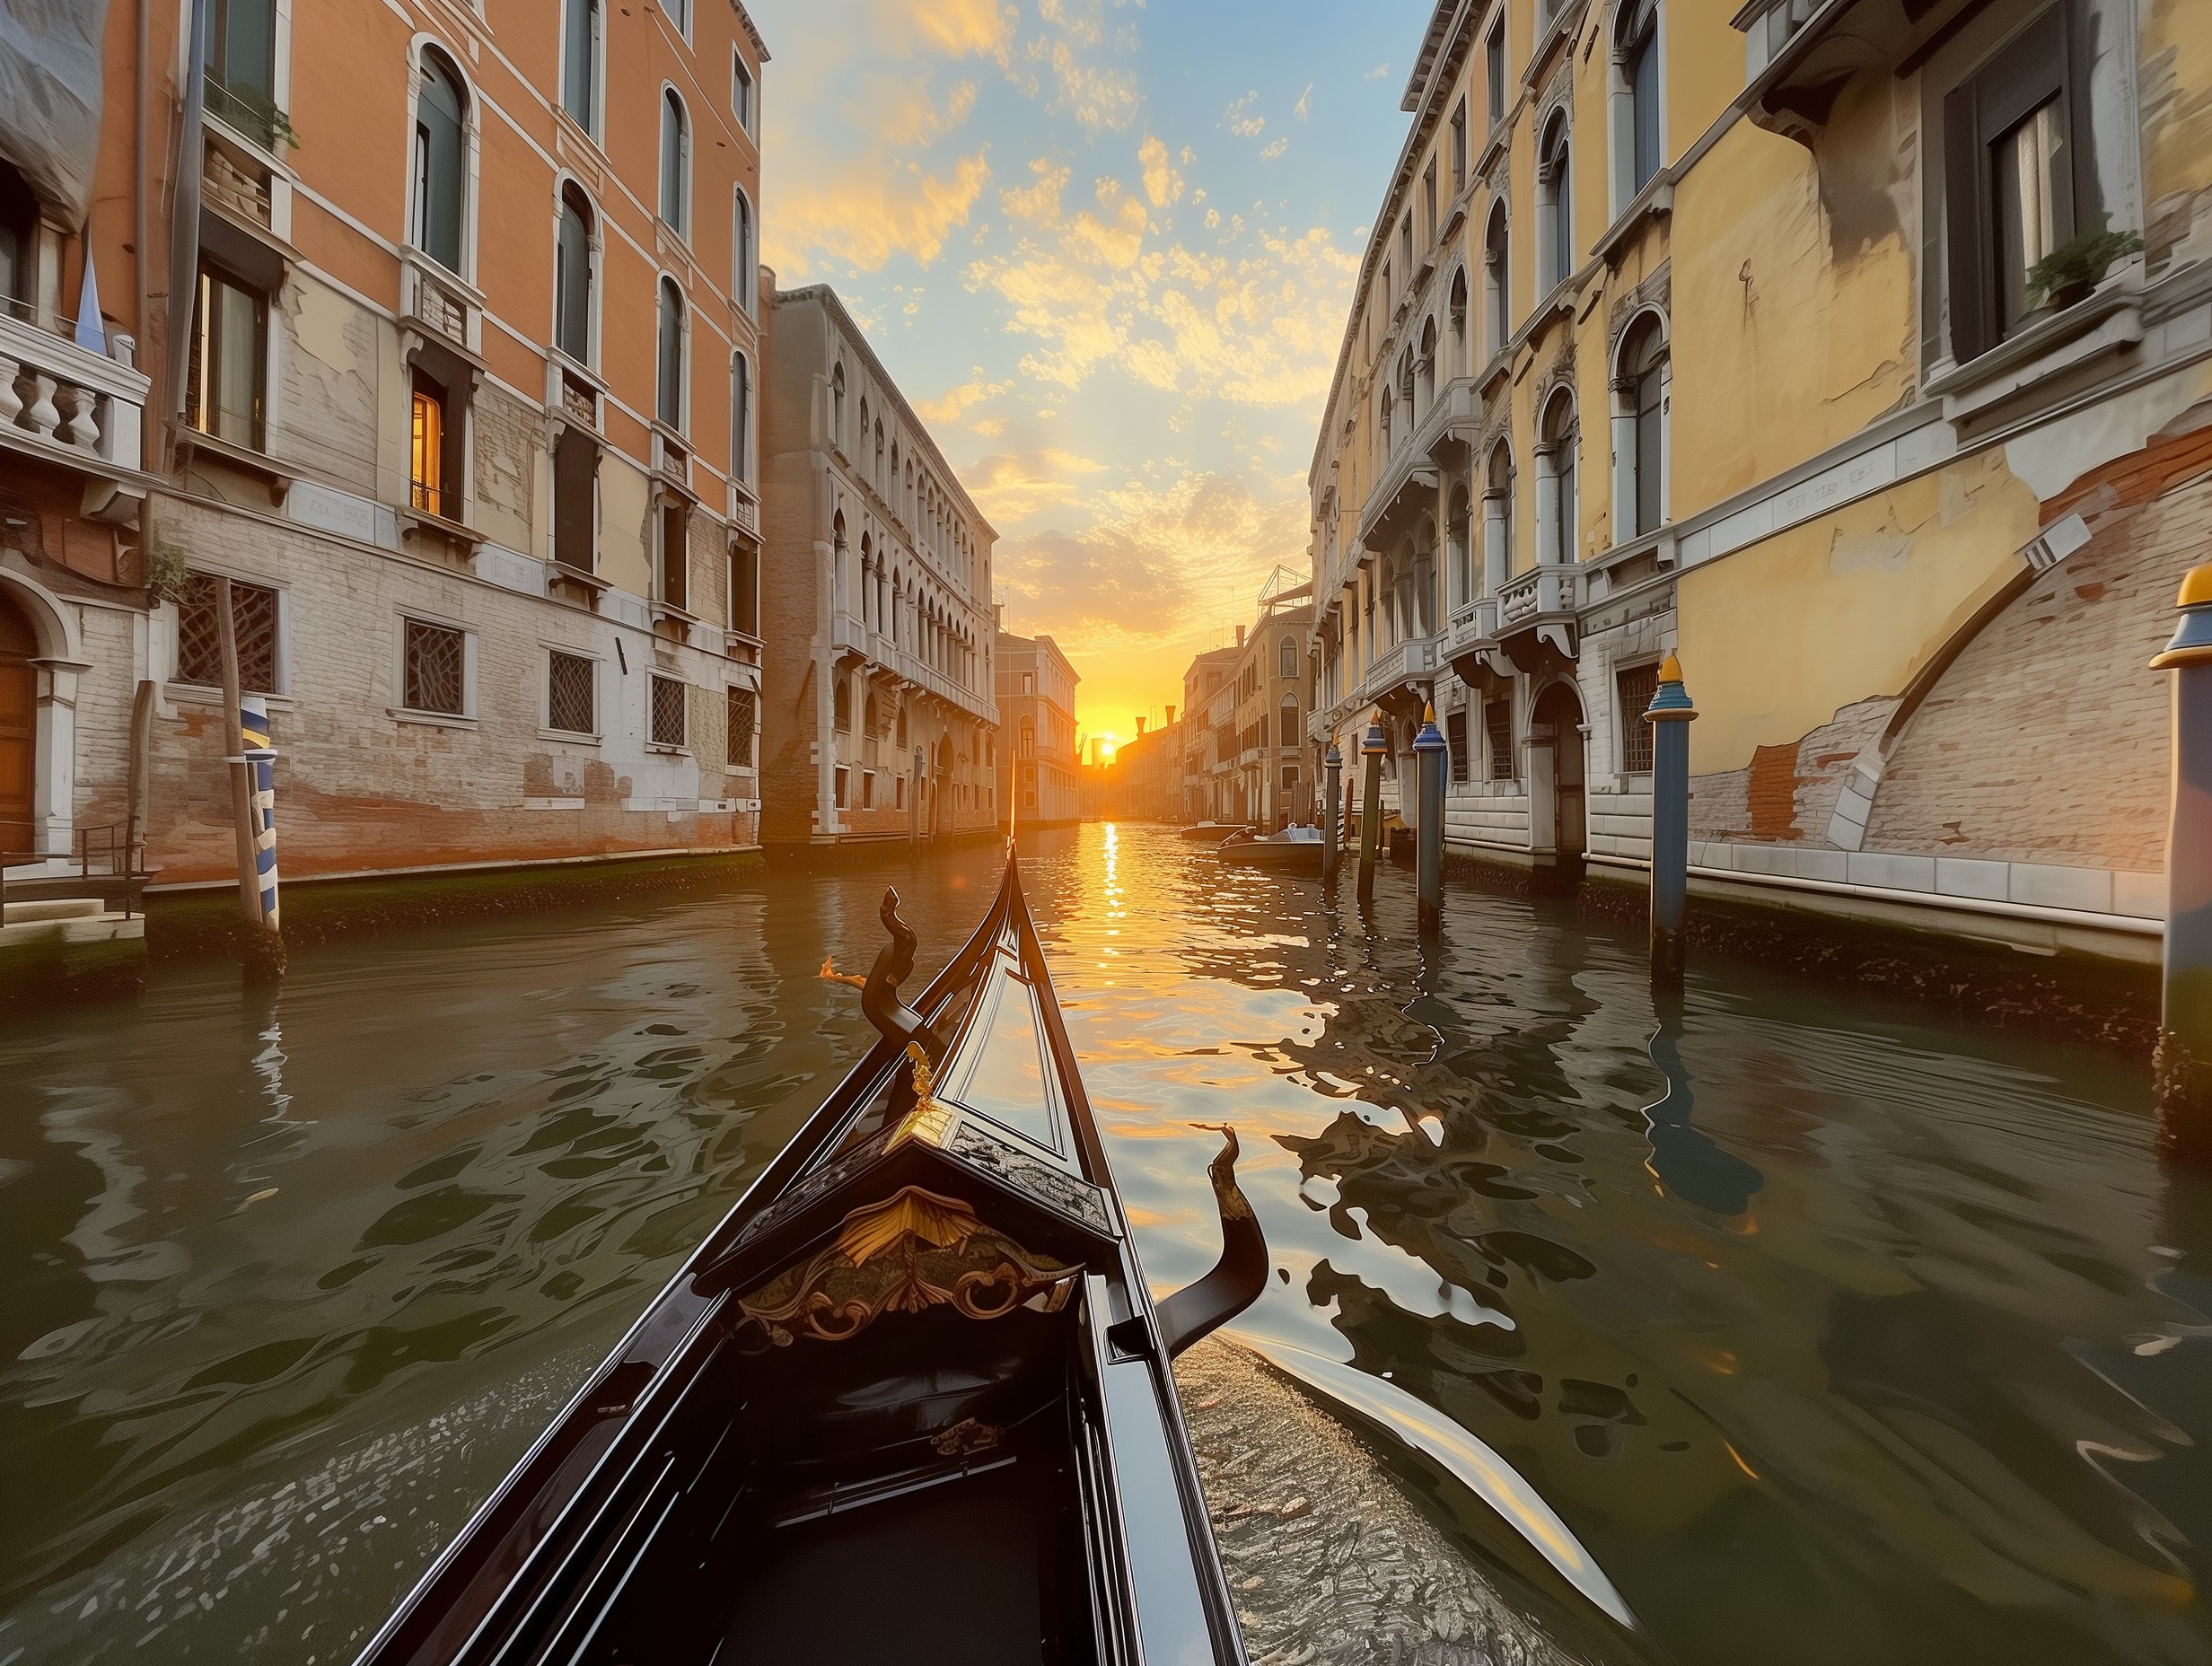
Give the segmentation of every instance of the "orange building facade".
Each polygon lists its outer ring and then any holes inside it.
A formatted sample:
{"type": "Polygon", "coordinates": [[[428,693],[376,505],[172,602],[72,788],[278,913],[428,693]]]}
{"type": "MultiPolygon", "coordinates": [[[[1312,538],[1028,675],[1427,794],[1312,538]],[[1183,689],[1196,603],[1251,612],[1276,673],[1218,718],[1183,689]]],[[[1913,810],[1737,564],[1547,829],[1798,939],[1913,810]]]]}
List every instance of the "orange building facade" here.
{"type": "Polygon", "coordinates": [[[759,822],[759,116],[765,44],[734,0],[622,6],[607,0],[503,0],[310,8],[289,0],[122,0],[56,43],[57,108],[83,111],[95,161],[74,177],[63,143],[0,127],[0,384],[28,394],[0,431],[0,849],[19,878],[119,826],[138,829],[159,883],[224,882],[235,861],[214,578],[229,579],[241,687],[266,697],[273,721],[283,871],[290,877],[754,846],[759,822]],[[69,83],[70,48],[97,71],[69,83]]]}

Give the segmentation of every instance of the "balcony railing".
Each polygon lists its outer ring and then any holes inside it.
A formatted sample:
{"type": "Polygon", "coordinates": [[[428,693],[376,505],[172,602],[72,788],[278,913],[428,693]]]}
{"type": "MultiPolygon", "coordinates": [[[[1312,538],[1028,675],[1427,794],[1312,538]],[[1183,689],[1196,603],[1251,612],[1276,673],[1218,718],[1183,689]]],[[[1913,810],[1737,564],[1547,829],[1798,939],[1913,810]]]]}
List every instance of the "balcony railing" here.
{"type": "Polygon", "coordinates": [[[126,363],[93,352],[0,312],[0,437],[22,449],[65,462],[94,463],[135,473],[142,469],[141,433],[149,379],[126,363]]]}
{"type": "Polygon", "coordinates": [[[1500,603],[1497,595],[1487,595],[1461,605],[1453,612],[1448,641],[1453,653],[1462,652],[1479,644],[1495,641],[1498,634],[1500,603]]]}
{"type": "Polygon", "coordinates": [[[1498,593],[1500,631],[1506,633],[1531,627],[1557,616],[1573,617],[1577,606],[1579,570],[1575,563],[1544,563],[1507,581],[1498,593]]]}
{"type": "Polygon", "coordinates": [[[210,71],[204,78],[206,112],[273,154],[280,145],[296,142],[288,117],[270,99],[255,90],[233,86],[210,71]]]}
{"type": "Polygon", "coordinates": [[[1406,639],[1387,649],[1371,666],[1361,686],[1362,698],[1370,702],[1413,680],[1434,677],[1438,664],[1438,640],[1434,637],[1406,639]]]}

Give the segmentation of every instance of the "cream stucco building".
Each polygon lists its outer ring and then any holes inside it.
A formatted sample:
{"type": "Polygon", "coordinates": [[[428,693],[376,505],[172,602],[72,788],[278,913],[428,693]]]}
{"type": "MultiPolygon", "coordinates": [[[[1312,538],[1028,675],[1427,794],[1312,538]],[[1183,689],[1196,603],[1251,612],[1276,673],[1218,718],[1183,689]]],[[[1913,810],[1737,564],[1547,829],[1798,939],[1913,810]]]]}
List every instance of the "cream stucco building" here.
{"type": "Polygon", "coordinates": [[[1424,702],[1433,697],[1453,750],[1447,837],[1464,855],[1551,874],[1637,878],[1647,855],[1650,748],[1641,712],[1662,655],[1677,649],[1703,716],[1692,732],[1692,870],[1701,889],[2139,959],[2155,955],[2167,784],[2166,688],[2144,665],[2171,629],[2173,591],[2212,527],[2212,150],[2200,138],[2212,69],[2178,4],[2107,0],[1447,0],[1432,14],[1404,100],[1413,123],[1377,214],[1312,462],[1314,750],[1356,744],[1377,706],[1394,736],[1391,799],[1424,702]],[[2140,234],[2086,287],[2034,295],[2028,267],[2103,230],[2140,234]]]}

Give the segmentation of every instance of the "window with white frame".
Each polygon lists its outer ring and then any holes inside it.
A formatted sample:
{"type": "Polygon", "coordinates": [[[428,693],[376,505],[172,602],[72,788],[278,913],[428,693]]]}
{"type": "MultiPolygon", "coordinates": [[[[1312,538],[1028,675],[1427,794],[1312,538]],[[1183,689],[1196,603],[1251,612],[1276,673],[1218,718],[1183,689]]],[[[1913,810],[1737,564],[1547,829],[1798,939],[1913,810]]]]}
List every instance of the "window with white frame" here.
{"type": "Polygon", "coordinates": [[[663,275],[658,284],[656,420],[680,433],[684,428],[685,311],[683,295],[672,279],[663,275]]]}
{"type": "Polygon", "coordinates": [[[742,309],[749,314],[755,312],[759,283],[753,210],[750,199],[741,187],[734,192],[733,293],[742,309]]]}
{"type": "Polygon", "coordinates": [[[592,364],[594,276],[593,234],[597,220],[588,197],[575,181],[566,181],[561,188],[557,220],[555,304],[555,346],[578,364],[592,364]]]}
{"type": "Polygon", "coordinates": [[[1564,387],[1557,390],[1543,408],[1538,445],[1540,561],[1553,563],[1574,561],[1578,545],[1577,458],[1579,438],[1572,394],[1564,387]]]}
{"type": "Polygon", "coordinates": [[[733,479],[750,484],[753,417],[752,374],[750,361],[742,351],[732,355],[732,442],[731,471],[733,479]]]}
{"type": "Polygon", "coordinates": [[[1658,172],[1663,162],[1663,150],[1659,0],[1622,0],[1616,13],[1613,60],[1616,79],[1613,95],[1615,154],[1620,187],[1616,210],[1626,206],[1658,172]]]}
{"type": "Polygon", "coordinates": [[[1538,232],[1540,253],[1539,293],[1548,293],[1572,275],[1575,269],[1569,133],[1565,110],[1555,111],[1546,128],[1538,167],[1538,232]]]}
{"type": "Polygon", "coordinates": [[[680,750],[688,743],[688,685],[678,679],[654,673],[649,675],[648,743],[654,748],[680,750]]]}
{"type": "Polygon", "coordinates": [[[680,237],[689,238],[690,142],[688,115],[680,97],[673,86],[663,89],[661,131],[661,169],[658,217],[680,237]]]}
{"type": "Polygon", "coordinates": [[[461,271],[466,187],[466,97],[459,72],[442,52],[426,48],[420,58],[414,153],[414,216],[410,241],[418,250],[458,276],[461,271]]]}
{"type": "MultiPolygon", "coordinates": [[[[241,692],[280,694],[279,592],[274,588],[233,579],[230,583],[232,620],[241,692]]],[[[216,604],[216,584],[210,574],[196,570],[189,572],[177,604],[178,653],[175,674],[178,682],[218,688],[224,682],[220,615],[216,604]]]]}
{"type": "Polygon", "coordinates": [[[1658,667],[1649,663],[1622,670],[1616,674],[1616,707],[1619,716],[1621,771],[1629,774],[1649,774],[1654,769],[1654,741],[1652,726],[1645,715],[1656,692],[1658,667]]]}
{"type": "Polygon", "coordinates": [[[1617,506],[1623,533],[1635,538],[1658,530],[1666,518],[1667,408],[1669,401],[1669,353],[1664,329],[1656,315],[1646,312],[1632,326],[1621,343],[1615,378],[1617,506]]]}
{"type": "Polygon", "coordinates": [[[562,104],[567,114],[587,133],[598,134],[599,66],[601,22],[601,0],[563,0],[563,36],[562,104]]]}
{"type": "Polygon", "coordinates": [[[581,735],[597,734],[595,690],[596,662],[590,657],[550,649],[548,655],[546,720],[548,729],[581,735]]]}
{"type": "Polygon", "coordinates": [[[454,717],[469,715],[467,633],[462,629],[406,617],[402,620],[401,705],[408,711],[454,717]]]}
{"type": "Polygon", "coordinates": [[[756,134],[756,85],[753,75],[744,59],[741,49],[733,48],[733,110],[740,126],[749,134],[756,134]]]}

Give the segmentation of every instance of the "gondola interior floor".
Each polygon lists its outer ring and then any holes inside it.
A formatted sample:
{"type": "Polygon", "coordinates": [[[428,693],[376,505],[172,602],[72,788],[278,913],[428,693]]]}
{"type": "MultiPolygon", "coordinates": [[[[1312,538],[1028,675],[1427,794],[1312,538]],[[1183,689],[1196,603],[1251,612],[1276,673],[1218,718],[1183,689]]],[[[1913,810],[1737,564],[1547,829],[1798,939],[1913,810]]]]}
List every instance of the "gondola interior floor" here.
{"type": "Polygon", "coordinates": [[[1038,1666],[1043,1660],[1038,1517],[1026,1465],[1016,1462],[929,1488],[772,1530],[764,1540],[755,1539],[734,1599],[733,1621],[715,1666],[803,1661],[839,1666],[1038,1666]]]}

